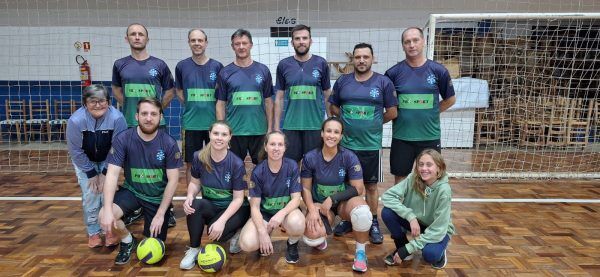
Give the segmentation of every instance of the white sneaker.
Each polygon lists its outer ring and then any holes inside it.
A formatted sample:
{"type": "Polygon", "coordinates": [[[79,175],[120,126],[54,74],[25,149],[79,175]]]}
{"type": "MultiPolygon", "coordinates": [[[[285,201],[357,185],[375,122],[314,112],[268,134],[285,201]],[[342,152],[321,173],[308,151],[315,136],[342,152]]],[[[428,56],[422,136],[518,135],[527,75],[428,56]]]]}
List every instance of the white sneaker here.
{"type": "Polygon", "coordinates": [[[190,247],[185,253],[185,255],[180,264],[180,268],[188,270],[193,268],[195,266],[200,249],[198,248],[192,248],[190,247]]]}
{"type": "Polygon", "coordinates": [[[241,252],[242,250],[239,244],[239,240],[240,234],[238,231],[230,240],[230,245],[229,250],[230,254],[236,254],[241,252]]]}

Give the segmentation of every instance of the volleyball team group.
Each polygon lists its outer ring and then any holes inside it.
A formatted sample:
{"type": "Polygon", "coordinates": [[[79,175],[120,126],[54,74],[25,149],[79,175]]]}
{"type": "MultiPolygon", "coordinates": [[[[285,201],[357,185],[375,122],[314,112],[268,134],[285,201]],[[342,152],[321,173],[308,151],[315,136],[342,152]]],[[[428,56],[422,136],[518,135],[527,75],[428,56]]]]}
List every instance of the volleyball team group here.
{"type": "Polygon", "coordinates": [[[174,78],[165,62],[148,54],[146,48],[149,38],[146,26],[135,23],[127,27],[126,38],[132,54],[114,62],[111,93],[99,83],[83,88],[83,105],[68,119],[67,142],[79,184],[82,190],[83,213],[90,248],[119,245],[115,264],[127,264],[138,241],[125,226],[137,213],[144,218],[144,236],[166,240],[168,227],[175,225],[172,202],[179,180],[179,169],[186,163],[187,196],[183,204],[189,235],[189,247],[181,261],[179,268],[189,270],[195,266],[206,225],[207,240],[221,243],[229,241],[229,253],[256,252],[263,256],[276,255],[271,237],[274,230],[280,230],[287,236],[285,261],[294,265],[300,258],[298,247],[299,241],[320,251],[327,251],[329,235],[341,236],[351,232],[356,243],[352,270],[359,272],[368,271],[366,243],[375,245],[383,242],[377,211],[391,234],[395,247],[383,260],[389,267],[411,259],[418,253],[434,268],[442,270],[447,264],[446,249],[454,229],[451,218],[451,191],[440,145],[440,114],[455,103],[455,95],[449,73],[442,65],[427,59],[423,53],[425,42],[422,30],[413,26],[403,31],[401,40],[406,59],[393,66],[382,75],[371,70],[374,59],[373,47],[366,43],[356,44],[351,55],[354,72],[340,76],[331,88],[329,68],[326,59],[310,53],[311,28],[299,24],[291,30],[291,42],[296,54],[278,62],[274,87],[269,68],[251,58],[252,36],[247,30],[239,29],[230,38],[235,61],[226,66],[207,56],[208,36],[202,29],[190,29],[187,40],[193,55],[177,64],[174,78]],[[380,197],[377,186],[382,177],[381,153],[383,124],[393,120],[390,166],[396,184],[381,195],[382,209],[378,207],[380,197]],[[162,112],[176,96],[185,109],[181,121],[183,133],[183,152],[166,130],[162,112]],[[244,162],[248,154],[255,168],[247,174],[244,162]],[[111,105],[111,95],[121,104],[123,113],[111,105]],[[120,171],[124,171],[124,184],[118,185],[120,171]],[[336,215],[342,220],[334,226],[336,215]]]}

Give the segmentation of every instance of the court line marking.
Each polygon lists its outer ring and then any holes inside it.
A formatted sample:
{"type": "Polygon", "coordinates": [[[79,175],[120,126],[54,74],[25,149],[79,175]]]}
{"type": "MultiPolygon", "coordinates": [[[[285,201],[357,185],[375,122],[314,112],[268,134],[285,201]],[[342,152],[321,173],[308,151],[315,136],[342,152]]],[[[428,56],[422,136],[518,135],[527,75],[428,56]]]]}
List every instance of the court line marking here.
{"type": "MultiPolygon", "coordinates": [[[[542,199],[528,198],[515,198],[511,199],[493,198],[453,198],[452,202],[482,203],[589,203],[600,204],[600,199],[575,199],[553,198],[542,199]]],[[[0,197],[0,201],[82,201],[81,197],[0,197]]],[[[187,197],[174,197],[174,201],[184,201],[187,197]]]]}

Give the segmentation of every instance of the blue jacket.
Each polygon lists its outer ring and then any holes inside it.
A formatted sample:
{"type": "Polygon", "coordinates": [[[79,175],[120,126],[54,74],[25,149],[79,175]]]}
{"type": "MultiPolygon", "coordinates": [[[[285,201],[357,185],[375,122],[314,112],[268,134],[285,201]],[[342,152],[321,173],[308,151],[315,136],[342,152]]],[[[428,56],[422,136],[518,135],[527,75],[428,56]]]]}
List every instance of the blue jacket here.
{"type": "Polygon", "coordinates": [[[68,121],[67,128],[67,142],[70,156],[76,167],[85,172],[89,179],[99,174],[94,167],[94,163],[103,162],[106,158],[108,153],[111,148],[113,138],[119,133],[128,128],[125,119],[122,113],[110,105],[107,111],[100,119],[93,118],[84,106],[80,108],[72,114],[68,121]]]}

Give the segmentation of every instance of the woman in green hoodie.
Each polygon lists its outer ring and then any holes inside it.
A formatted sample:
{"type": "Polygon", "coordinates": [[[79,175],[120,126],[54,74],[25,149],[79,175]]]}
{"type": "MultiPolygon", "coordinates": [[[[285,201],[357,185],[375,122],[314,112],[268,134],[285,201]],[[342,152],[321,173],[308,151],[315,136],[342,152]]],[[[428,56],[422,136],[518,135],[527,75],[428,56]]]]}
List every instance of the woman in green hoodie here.
{"type": "Polygon", "coordinates": [[[421,249],[425,261],[431,263],[434,269],[443,269],[447,264],[446,249],[451,236],[454,232],[454,227],[451,220],[451,188],[448,182],[448,176],[446,172],[446,165],[440,153],[432,149],[426,149],[417,156],[413,172],[405,179],[388,190],[381,196],[384,207],[381,214],[382,219],[390,231],[397,249],[385,258],[385,263],[389,265],[399,264],[403,261],[412,259],[412,254],[421,249]],[[409,242],[406,236],[406,232],[410,232],[413,239],[409,242]]]}

